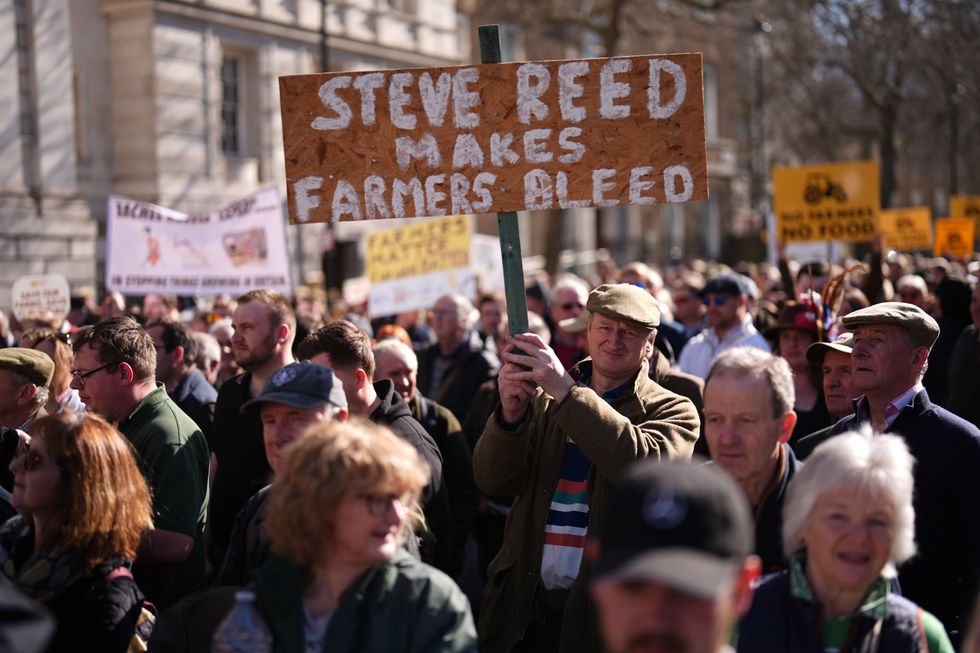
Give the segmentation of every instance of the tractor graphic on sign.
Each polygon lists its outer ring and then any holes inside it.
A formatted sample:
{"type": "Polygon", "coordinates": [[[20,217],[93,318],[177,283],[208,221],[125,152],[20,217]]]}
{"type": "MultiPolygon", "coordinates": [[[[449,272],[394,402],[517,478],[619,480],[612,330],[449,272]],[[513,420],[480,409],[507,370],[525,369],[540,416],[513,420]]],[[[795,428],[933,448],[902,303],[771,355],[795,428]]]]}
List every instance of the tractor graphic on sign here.
{"type": "Polygon", "coordinates": [[[964,209],[964,217],[971,217],[976,218],[980,217],[980,204],[972,203],[967,203],[964,209]]]}
{"type": "Polygon", "coordinates": [[[804,196],[805,201],[809,204],[816,204],[820,202],[825,198],[833,198],[839,203],[843,203],[847,201],[848,197],[842,185],[831,179],[830,176],[824,173],[811,173],[807,175],[804,196]]]}

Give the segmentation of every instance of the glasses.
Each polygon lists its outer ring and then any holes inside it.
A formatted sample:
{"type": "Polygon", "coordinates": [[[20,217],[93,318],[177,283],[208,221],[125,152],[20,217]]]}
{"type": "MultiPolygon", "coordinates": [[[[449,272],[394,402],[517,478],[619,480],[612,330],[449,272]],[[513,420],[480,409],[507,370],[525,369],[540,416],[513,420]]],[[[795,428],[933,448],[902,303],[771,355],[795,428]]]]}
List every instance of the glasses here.
{"type": "Polygon", "coordinates": [[[559,305],[561,309],[567,311],[575,309],[580,309],[585,307],[581,303],[577,302],[566,302],[568,303],[563,303],[559,305]]]}
{"type": "Polygon", "coordinates": [[[85,372],[78,370],[70,370],[69,372],[72,378],[78,381],[83,385],[85,384],[85,379],[94,374],[107,368],[120,364],[123,361],[114,361],[89,371],[85,372]]]}
{"type": "Polygon", "coordinates": [[[364,501],[370,515],[377,518],[383,517],[388,514],[389,509],[393,505],[405,505],[407,500],[406,495],[390,494],[359,494],[355,496],[364,501]]]}
{"type": "Polygon", "coordinates": [[[721,306],[728,302],[729,297],[725,295],[708,295],[703,300],[704,305],[710,305],[721,306]]]}

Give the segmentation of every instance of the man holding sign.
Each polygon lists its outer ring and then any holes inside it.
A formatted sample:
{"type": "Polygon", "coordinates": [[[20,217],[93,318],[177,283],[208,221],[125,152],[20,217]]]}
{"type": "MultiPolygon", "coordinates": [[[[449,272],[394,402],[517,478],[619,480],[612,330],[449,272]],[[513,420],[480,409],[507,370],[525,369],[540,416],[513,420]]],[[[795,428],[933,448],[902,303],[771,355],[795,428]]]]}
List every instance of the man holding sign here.
{"type": "Polygon", "coordinates": [[[535,334],[512,335],[502,353],[504,364],[499,376],[500,403],[487,425],[473,455],[477,483],[487,495],[515,497],[500,553],[490,565],[480,618],[481,651],[512,651],[587,650],[593,637],[587,612],[587,589],[580,574],[586,535],[597,532],[604,502],[615,479],[630,463],[639,458],[690,459],[699,430],[699,419],[691,402],[660,387],[648,378],[645,345],[653,340],[661,318],[657,302],[646,291],[628,284],[602,285],[589,294],[587,338],[591,356],[567,373],[554,351],[535,334]]]}

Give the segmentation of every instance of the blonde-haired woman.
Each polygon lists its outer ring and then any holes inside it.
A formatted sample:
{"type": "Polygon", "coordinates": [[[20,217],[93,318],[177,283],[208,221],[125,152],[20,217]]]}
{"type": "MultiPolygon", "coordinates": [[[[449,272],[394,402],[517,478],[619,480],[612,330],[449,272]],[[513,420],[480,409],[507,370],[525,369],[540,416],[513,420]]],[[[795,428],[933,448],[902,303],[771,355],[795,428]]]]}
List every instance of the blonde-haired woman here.
{"type": "Polygon", "coordinates": [[[15,479],[10,503],[23,513],[0,526],[0,571],[22,591],[46,605],[57,621],[57,631],[49,652],[87,650],[116,653],[127,651],[143,607],[143,597],[129,571],[144,532],[152,528],[150,492],[127,441],[104,419],[90,414],[60,414],[42,418],[35,423],[34,436],[10,465],[15,479]]]}
{"type": "Polygon", "coordinates": [[[37,328],[26,331],[22,334],[20,343],[22,347],[38,350],[48,355],[54,363],[54,371],[49,387],[49,398],[45,406],[46,414],[56,414],[64,411],[82,412],[86,409],[79,396],[78,391],[70,387],[72,364],[75,356],[69,343],[69,335],[53,329],[45,328],[37,328]]]}
{"type": "Polygon", "coordinates": [[[275,651],[290,652],[329,650],[389,653],[400,651],[476,651],[476,635],[466,598],[449,577],[409,556],[400,545],[402,538],[410,534],[409,514],[428,480],[428,469],[413,447],[384,427],[364,422],[347,424],[334,422],[315,426],[287,448],[281,471],[271,489],[266,525],[274,558],[256,572],[253,580],[257,607],[273,634],[275,651]]]}
{"type": "Polygon", "coordinates": [[[738,653],[797,651],[848,653],[896,652],[953,653],[952,645],[940,621],[911,602],[890,590],[897,566],[915,554],[912,457],[901,437],[890,435],[875,435],[868,429],[838,435],[817,447],[791,481],[783,507],[783,547],[790,561],[789,570],[763,580],[757,589],[751,608],[739,627],[738,653]]]}

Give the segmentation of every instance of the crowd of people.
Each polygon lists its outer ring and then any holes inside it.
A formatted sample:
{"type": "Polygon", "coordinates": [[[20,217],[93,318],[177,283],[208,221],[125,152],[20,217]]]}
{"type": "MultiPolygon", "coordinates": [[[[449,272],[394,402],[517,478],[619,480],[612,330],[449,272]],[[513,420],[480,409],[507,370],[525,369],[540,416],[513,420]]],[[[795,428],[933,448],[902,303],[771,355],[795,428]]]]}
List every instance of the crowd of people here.
{"type": "Polygon", "coordinates": [[[239,610],[251,609],[271,651],[477,651],[498,652],[763,651],[980,651],[980,525],[973,505],[980,494],[980,265],[874,251],[865,262],[742,264],[729,268],[697,261],[660,270],[640,261],[618,268],[605,258],[589,276],[531,274],[526,283],[529,331],[510,335],[503,294],[443,295],[428,308],[385,317],[308,287],[291,297],[256,289],[236,298],[80,297],[65,320],[39,314],[0,323],[0,651],[210,651],[239,610]]]}

